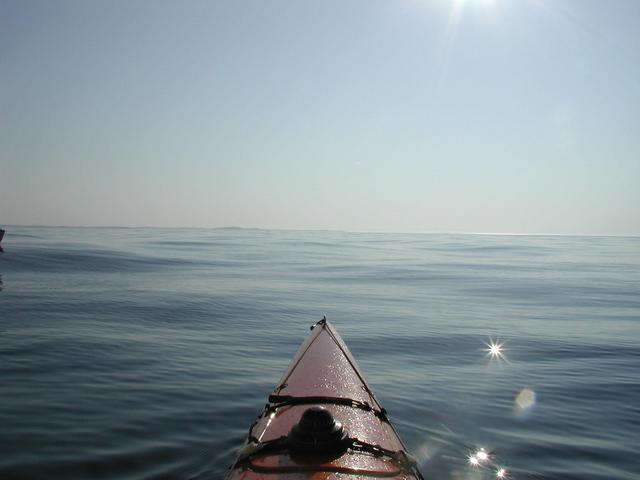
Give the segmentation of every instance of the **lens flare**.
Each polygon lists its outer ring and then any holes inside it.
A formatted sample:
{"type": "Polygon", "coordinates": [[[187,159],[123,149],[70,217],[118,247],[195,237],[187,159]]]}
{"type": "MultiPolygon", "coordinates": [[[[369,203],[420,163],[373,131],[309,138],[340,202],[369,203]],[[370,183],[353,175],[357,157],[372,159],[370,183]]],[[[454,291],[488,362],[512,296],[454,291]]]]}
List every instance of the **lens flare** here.
{"type": "Polygon", "coordinates": [[[526,413],[534,407],[536,403],[536,395],[535,391],[527,388],[523,388],[516,396],[514,401],[515,405],[516,411],[520,413],[526,413]]]}
{"type": "Polygon", "coordinates": [[[501,479],[507,478],[507,473],[505,469],[503,468],[498,468],[498,470],[496,472],[496,478],[501,479]]]}
{"type": "Polygon", "coordinates": [[[474,455],[473,455],[469,457],[469,463],[474,466],[478,466],[480,462],[479,462],[478,458],[474,455]]]}

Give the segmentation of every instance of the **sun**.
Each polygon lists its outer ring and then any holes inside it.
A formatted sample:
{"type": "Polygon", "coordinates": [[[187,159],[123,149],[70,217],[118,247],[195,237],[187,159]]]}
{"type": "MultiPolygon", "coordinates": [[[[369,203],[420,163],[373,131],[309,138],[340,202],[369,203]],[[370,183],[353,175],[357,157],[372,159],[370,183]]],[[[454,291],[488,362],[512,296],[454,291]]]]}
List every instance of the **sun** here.
{"type": "Polygon", "coordinates": [[[496,0],[452,0],[456,3],[461,4],[474,4],[485,5],[489,6],[493,5],[498,1],[496,0]]]}

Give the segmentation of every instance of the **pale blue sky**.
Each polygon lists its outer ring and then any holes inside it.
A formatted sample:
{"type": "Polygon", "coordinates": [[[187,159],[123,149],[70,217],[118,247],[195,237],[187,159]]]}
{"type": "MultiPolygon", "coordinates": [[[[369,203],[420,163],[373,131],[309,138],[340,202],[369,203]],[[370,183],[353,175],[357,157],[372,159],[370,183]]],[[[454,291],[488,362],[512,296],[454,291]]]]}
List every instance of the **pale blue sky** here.
{"type": "Polygon", "coordinates": [[[0,224],[164,226],[232,226],[385,231],[640,234],[640,0],[551,0],[173,1],[0,0],[0,224]]]}

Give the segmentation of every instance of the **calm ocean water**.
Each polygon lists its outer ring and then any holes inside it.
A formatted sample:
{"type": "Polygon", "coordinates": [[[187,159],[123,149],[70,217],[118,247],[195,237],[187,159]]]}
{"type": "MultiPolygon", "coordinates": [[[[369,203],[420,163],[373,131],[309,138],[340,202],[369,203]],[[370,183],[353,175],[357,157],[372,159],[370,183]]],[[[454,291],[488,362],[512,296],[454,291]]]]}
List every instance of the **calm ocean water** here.
{"type": "Polygon", "coordinates": [[[383,405],[429,479],[493,479],[497,468],[504,467],[512,479],[639,479],[640,470],[640,238],[528,236],[374,234],[225,229],[9,228],[0,262],[0,479],[221,479],[266,398],[314,322],[326,314],[345,339],[383,405]],[[469,463],[469,456],[481,447],[490,453],[490,461],[477,468],[469,463]],[[505,359],[488,357],[486,348],[492,341],[503,343],[505,359]]]}

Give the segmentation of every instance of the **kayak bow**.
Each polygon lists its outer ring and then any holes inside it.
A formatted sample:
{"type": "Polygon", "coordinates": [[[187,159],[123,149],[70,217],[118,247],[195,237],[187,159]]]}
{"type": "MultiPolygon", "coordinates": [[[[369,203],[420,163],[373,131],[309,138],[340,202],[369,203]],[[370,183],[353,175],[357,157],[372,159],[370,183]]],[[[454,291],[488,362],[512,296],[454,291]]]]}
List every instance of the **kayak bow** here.
{"type": "Polygon", "coordinates": [[[350,478],[384,477],[393,479],[422,480],[415,461],[409,454],[388,418],[385,410],[376,399],[346,345],[334,328],[324,318],[314,326],[271,395],[264,409],[250,428],[246,443],[241,449],[227,476],[227,480],[273,480],[281,478],[294,479],[334,480],[350,478]]]}

